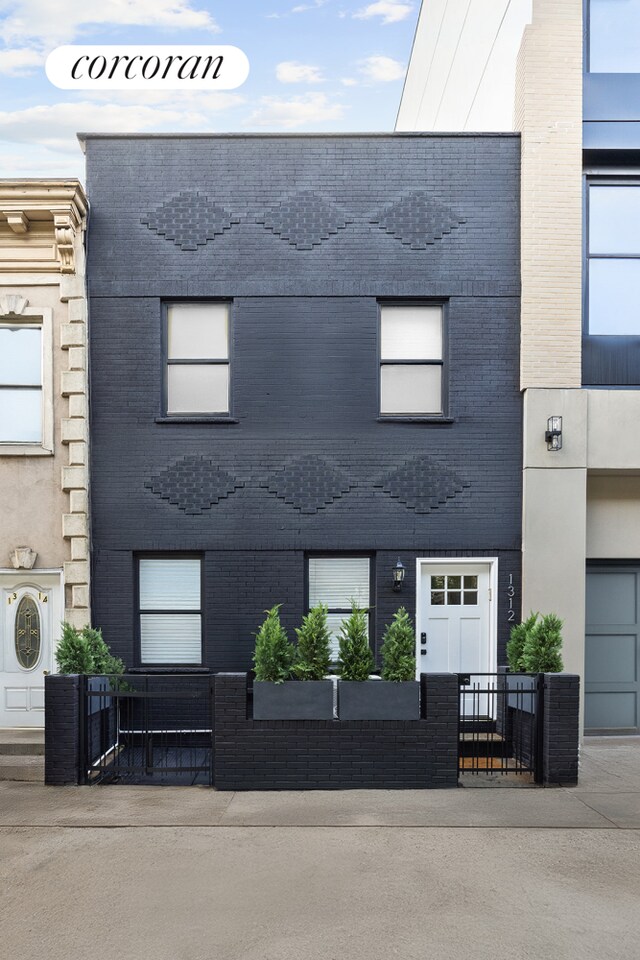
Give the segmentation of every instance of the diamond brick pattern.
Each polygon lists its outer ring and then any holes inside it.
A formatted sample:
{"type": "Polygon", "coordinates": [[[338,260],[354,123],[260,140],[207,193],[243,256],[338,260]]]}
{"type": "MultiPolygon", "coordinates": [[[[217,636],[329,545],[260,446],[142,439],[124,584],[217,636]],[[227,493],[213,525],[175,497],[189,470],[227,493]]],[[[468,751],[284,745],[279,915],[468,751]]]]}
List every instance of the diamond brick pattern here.
{"type": "Polygon", "coordinates": [[[200,193],[183,192],[164,203],[153,212],[141,218],[141,222],[154,232],[175,244],[185,251],[193,251],[227,230],[231,228],[232,224],[240,222],[239,218],[231,215],[224,207],[200,193]]]}
{"type": "Polygon", "coordinates": [[[299,250],[309,250],[323,242],[353,221],[337,205],[324,199],[312,191],[301,191],[281,201],[256,218],[256,222],[263,224],[266,228],[299,250]]]}
{"type": "Polygon", "coordinates": [[[296,459],[260,483],[262,487],[304,514],[314,514],[350,491],[356,485],[343,472],[329,464],[320,457],[311,454],[296,459]]]}
{"type": "Polygon", "coordinates": [[[432,512],[470,487],[470,483],[462,479],[447,467],[427,457],[417,457],[407,461],[397,469],[379,480],[374,485],[415,512],[423,514],[432,512]]]}
{"type": "Polygon", "coordinates": [[[448,207],[436,200],[427,193],[420,191],[411,193],[388,206],[375,216],[370,219],[371,223],[378,225],[380,229],[393,236],[403,244],[417,250],[424,249],[467,221],[456,214],[448,207]]]}
{"type": "Polygon", "coordinates": [[[145,482],[144,486],[159,498],[166,500],[188,515],[199,515],[244,486],[244,482],[236,479],[216,465],[214,461],[206,457],[185,456],[145,482]]]}

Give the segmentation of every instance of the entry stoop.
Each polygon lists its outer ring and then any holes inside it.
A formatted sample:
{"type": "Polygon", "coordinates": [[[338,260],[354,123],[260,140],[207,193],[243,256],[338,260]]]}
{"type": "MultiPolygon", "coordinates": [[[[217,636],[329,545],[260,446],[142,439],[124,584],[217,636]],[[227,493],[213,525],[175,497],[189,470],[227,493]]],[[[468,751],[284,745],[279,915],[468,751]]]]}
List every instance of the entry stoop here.
{"type": "Polygon", "coordinates": [[[44,782],[44,729],[10,728],[0,730],[0,780],[44,782]]]}

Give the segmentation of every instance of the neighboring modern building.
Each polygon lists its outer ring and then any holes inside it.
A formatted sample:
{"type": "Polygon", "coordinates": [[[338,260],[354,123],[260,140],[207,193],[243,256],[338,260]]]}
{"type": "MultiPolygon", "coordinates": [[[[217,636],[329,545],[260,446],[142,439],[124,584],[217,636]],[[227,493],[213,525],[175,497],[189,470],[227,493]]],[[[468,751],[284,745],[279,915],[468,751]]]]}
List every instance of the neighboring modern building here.
{"type": "Polygon", "coordinates": [[[0,727],[43,726],[43,672],[54,668],[54,650],[63,618],[81,626],[89,620],[86,323],[86,307],[83,246],[87,204],[81,185],[76,180],[0,180],[0,497],[2,504],[0,549],[0,727]]]}
{"type": "MultiPolygon", "coordinates": [[[[640,0],[534,0],[532,23],[525,28],[517,65],[515,128],[522,134],[522,324],[521,385],[524,395],[523,610],[554,610],[565,620],[565,667],[584,676],[584,732],[638,733],[640,706],[640,324],[638,313],[640,281],[640,0]],[[545,436],[549,428],[561,428],[561,443],[545,436]]],[[[426,67],[413,59],[406,89],[420,83],[426,67]]],[[[425,0],[421,24],[436,4],[425,0]]],[[[474,68],[481,66],[485,53],[480,46],[474,68]]]]}
{"type": "Polygon", "coordinates": [[[354,601],[368,609],[371,642],[377,651],[385,625],[401,603],[417,618],[418,670],[496,670],[519,602],[521,550],[521,398],[519,390],[519,137],[515,135],[257,135],[131,136],[82,134],[92,208],[89,243],[92,466],[92,612],[113,652],[131,668],[149,671],[245,670],[251,667],[254,635],[266,609],[278,603],[290,636],[311,604],[326,603],[334,633],[354,601]],[[407,570],[401,593],[393,590],[393,572],[399,559],[407,570]]]}

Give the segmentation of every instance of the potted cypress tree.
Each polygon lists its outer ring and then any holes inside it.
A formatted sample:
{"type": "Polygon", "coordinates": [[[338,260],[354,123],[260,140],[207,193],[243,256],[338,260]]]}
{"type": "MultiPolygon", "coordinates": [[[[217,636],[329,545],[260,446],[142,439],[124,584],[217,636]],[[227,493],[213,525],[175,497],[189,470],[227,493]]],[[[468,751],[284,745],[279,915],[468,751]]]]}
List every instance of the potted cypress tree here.
{"type": "Polygon", "coordinates": [[[535,709],[533,693],[537,684],[537,678],[530,674],[561,672],[564,666],[561,655],[562,637],[561,633],[563,622],[553,613],[542,615],[532,612],[529,617],[520,624],[512,628],[507,648],[507,653],[511,673],[507,675],[507,687],[510,691],[508,701],[509,706],[529,712],[535,709]]]}
{"type": "Polygon", "coordinates": [[[348,620],[343,623],[340,650],[339,714],[341,720],[417,720],[420,714],[419,684],[415,679],[416,664],[415,657],[415,636],[408,612],[402,607],[394,615],[392,623],[386,626],[381,651],[383,660],[382,679],[368,679],[374,664],[366,633],[366,613],[355,609],[348,620]]]}
{"type": "Polygon", "coordinates": [[[280,621],[279,610],[281,605],[277,605],[265,612],[267,617],[257,632],[254,656],[255,678],[253,689],[253,718],[263,720],[275,720],[333,719],[333,683],[324,678],[329,665],[329,634],[326,621],[326,608],[316,608],[303,618],[302,627],[296,630],[298,637],[298,649],[292,645],[280,621]]]}

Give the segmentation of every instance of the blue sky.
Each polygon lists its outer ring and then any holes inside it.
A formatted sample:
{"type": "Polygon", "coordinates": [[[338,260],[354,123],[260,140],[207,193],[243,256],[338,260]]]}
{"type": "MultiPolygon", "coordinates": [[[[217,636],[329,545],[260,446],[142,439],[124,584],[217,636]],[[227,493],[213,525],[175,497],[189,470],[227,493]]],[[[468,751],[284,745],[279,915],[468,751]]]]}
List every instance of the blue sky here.
{"type": "Polygon", "coordinates": [[[306,131],[393,130],[419,8],[419,0],[0,0],[0,177],[83,177],[83,158],[75,138],[75,131],[306,131]],[[252,68],[247,82],[236,90],[211,93],[204,91],[61,91],[50,84],[44,72],[44,59],[57,45],[81,42],[96,44],[135,43],[214,43],[238,45],[247,54],[252,68]]]}

